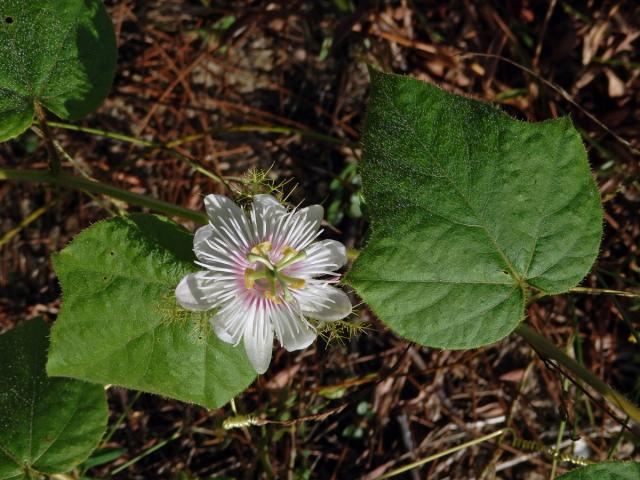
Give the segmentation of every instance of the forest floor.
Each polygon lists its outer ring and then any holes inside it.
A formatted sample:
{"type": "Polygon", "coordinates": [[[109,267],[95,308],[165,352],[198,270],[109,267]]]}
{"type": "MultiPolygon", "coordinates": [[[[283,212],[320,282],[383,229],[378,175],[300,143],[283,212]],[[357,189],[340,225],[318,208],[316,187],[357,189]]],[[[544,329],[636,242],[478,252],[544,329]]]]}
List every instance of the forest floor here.
{"type": "MultiPolygon", "coordinates": [[[[74,158],[63,167],[120,187],[200,211],[204,194],[248,195],[262,184],[236,181],[263,170],[274,185],[282,183],[291,204],[323,204],[328,214],[325,233],[357,251],[365,240],[367,220],[362,213],[357,166],[360,155],[359,137],[369,89],[367,65],[433,82],[450,91],[492,102],[519,119],[535,121],[569,115],[583,136],[605,207],[604,237],[598,261],[582,286],[640,291],[640,162],[640,91],[640,6],[637,2],[517,1],[320,0],[171,0],[165,1],[107,0],[118,38],[119,62],[113,89],[101,108],[78,125],[156,142],[163,146],[151,148],[108,137],[54,128],[55,137],[74,158]]],[[[85,474],[89,478],[142,479],[284,478],[297,479],[371,479],[400,466],[510,425],[523,438],[597,460],[640,458],[640,441],[622,425],[625,420],[572,384],[514,335],[493,346],[469,351],[444,351],[420,347],[397,337],[362,306],[352,321],[369,324],[367,330],[350,339],[320,341],[302,352],[275,351],[270,370],[235,401],[239,411],[275,420],[293,420],[347,406],[325,418],[225,431],[221,422],[231,414],[230,407],[212,410],[116,388],[109,389],[111,433],[85,474]]],[[[52,324],[61,306],[60,289],[49,259],[79,231],[120,209],[139,210],[104,198],[32,184],[0,183],[0,332],[39,314],[52,324]]],[[[640,399],[640,350],[631,333],[640,327],[640,301],[627,298],[573,294],[547,298],[528,308],[528,323],[636,402],[640,399]]],[[[498,444],[491,440],[439,459],[398,478],[476,478],[545,479],[572,467],[505,438],[498,444]]],[[[47,168],[46,148],[32,131],[0,147],[0,165],[15,168],[47,168]]]]}

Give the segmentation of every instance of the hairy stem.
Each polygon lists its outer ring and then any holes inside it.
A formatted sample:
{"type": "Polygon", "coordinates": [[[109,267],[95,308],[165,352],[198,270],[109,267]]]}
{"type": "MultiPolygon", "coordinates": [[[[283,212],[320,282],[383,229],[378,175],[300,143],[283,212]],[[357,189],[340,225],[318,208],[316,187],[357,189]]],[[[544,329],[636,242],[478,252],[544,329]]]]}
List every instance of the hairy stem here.
{"type": "Polygon", "coordinates": [[[182,144],[198,140],[202,138],[222,133],[242,133],[246,132],[253,133],[270,133],[286,135],[299,135],[310,139],[324,142],[336,145],[344,145],[349,147],[356,148],[359,144],[339,138],[312,131],[283,126],[244,125],[240,125],[224,128],[216,128],[208,130],[206,132],[194,134],[165,144],[144,140],[131,136],[114,132],[110,132],[99,129],[86,127],[60,122],[49,122],[51,126],[59,128],[91,134],[135,144],[142,146],[156,148],[173,148],[182,144]]]}
{"type": "Polygon", "coordinates": [[[573,374],[580,380],[588,385],[598,392],[602,397],[626,413],[632,419],[637,422],[640,422],[640,409],[624,396],[611,387],[584,367],[568,356],[549,341],[530,327],[522,323],[514,330],[527,341],[540,355],[555,361],[564,367],[573,374]]]}
{"type": "Polygon", "coordinates": [[[200,165],[193,159],[177,150],[178,142],[161,143],[137,138],[135,137],[115,132],[110,132],[99,129],[85,127],[59,122],[49,122],[50,126],[89,134],[120,141],[128,143],[146,148],[164,150],[188,164],[197,171],[217,182],[224,184],[229,189],[227,181],[222,177],[208,170],[200,165]]]}
{"type": "Polygon", "coordinates": [[[425,458],[409,464],[391,471],[379,477],[379,480],[390,478],[418,467],[442,457],[450,455],[456,452],[503,435],[503,434],[510,429],[502,429],[474,439],[464,443],[429,456],[425,458]]]}
{"type": "Polygon", "coordinates": [[[21,181],[52,184],[61,187],[73,189],[95,194],[102,194],[134,205],[151,209],[169,216],[175,216],[194,221],[205,225],[208,221],[207,215],[144,195],[134,193],[98,182],[61,172],[57,174],[39,170],[23,170],[0,168],[0,181],[5,180],[21,181]]]}
{"type": "Polygon", "coordinates": [[[41,129],[43,133],[46,147],[48,153],[50,169],[52,174],[56,175],[60,172],[61,166],[61,162],[54,144],[53,138],[47,122],[45,113],[40,104],[36,102],[35,105],[35,111],[41,129]]]}
{"type": "Polygon", "coordinates": [[[595,295],[610,295],[627,297],[632,298],[640,298],[640,293],[624,291],[610,289],[606,289],[583,287],[575,287],[569,290],[573,293],[579,293],[595,295]]]}

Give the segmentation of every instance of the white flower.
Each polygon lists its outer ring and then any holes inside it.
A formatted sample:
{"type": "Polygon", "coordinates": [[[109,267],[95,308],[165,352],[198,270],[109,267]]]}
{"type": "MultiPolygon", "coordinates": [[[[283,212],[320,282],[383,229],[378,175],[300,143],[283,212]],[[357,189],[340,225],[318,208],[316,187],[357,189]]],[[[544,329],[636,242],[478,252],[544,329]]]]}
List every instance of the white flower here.
{"type": "Polygon", "coordinates": [[[194,250],[198,264],[206,270],[185,276],[175,290],[177,301],[186,309],[200,311],[216,309],[210,321],[218,337],[225,342],[237,345],[242,339],[250,362],[258,373],[265,373],[271,360],[274,334],[285,349],[291,351],[307,348],[318,335],[305,316],[324,322],[342,319],[351,313],[352,307],[349,299],[343,291],[332,286],[340,277],[335,272],[346,263],[346,249],[341,243],[333,240],[314,241],[321,232],[320,227],[324,212],[322,206],[316,205],[298,210],[289,211],[270,195],[255,195],[251,211],[247,213],[225,196],[211,195],[204,198],[209,224],[197,230],[194,239],[194,250]]]}

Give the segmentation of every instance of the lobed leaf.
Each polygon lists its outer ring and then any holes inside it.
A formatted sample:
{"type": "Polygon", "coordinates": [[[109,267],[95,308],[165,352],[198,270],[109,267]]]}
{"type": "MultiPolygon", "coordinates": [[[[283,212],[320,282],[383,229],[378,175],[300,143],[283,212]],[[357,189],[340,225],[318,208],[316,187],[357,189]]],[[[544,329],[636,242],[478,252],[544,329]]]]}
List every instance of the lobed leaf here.
{"type": "Polygon", "coordinates": [[[22,324],[12,331],[0,336],[0,436],[0,479],[26,479],[40,473],[53,474],[66,472],[85,460],[97,446],[106,428],[108,412],[104,389],[100,386],[69,379],[48,378],[45,371],[49,329],[40,318],[22,324]]]}
{"type": "Polygon", "coordinates": [[[361,168],[364,196],[371,214],[371,238],[346,279],[382,321],[402,336],[425,345],[443,348],[473,348],[501,340],[524,318],[526,302],[531,290],[556,295],[576,285],[589,271],[597,255],[602,232],[602,209],[581,139],[568,118],[533,124],[515,120],[490,105],[450,93],[412,78],[372,71],[372,91],[363,134],[364,156],[361,168]]]}
{"type": "Polygon", "coordinates": [[[637,480],[640,476],[640,462],[605,461],[603,462],[576,469],[558,477],[558,480],[637,480]]]}
{"type": "Polygon", "coordinates": [[[207,313],[195,313],[182,310],[175,302],[174,289],[184,275],[194,271],[193,236],[183,228],[169,220],[151,215],[138,214],[123,218],[115,218],[97,223],[77,236],[67,247],[54,258],[54,266],[61,283],[64,301],[61,312],[52,331],[52,343],[47,368],[50,375],[67,376],[104,384],[116,384],[214,408],[221,406],[246,388],[256,376],[242,348],[236,348],[219,340],[209,325],[207,313]]]}
{"type": "Polygon", "coordinates": [[[115,72],[117,52],[113,26],[101,0],[0,0],[0,108],[0,142],[15,137],[28,128],[32,124],[36,103],[41,105],[63,119],[80,119],[96,108],[108,94],[115,72]]]}

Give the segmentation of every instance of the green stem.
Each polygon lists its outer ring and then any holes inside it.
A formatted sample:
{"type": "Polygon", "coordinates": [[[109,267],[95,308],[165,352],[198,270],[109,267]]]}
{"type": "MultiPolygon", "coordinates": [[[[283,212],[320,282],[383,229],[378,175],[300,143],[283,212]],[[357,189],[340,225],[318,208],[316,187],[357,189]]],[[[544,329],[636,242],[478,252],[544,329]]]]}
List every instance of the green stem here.
{"type": "Polygon", "coordinates": [[[53,138],[48,125],[44,111],[40,104],[36,102],[35,105],[35,111],[44,137],[45,143],[49,158],[51,172],[55,175],[59,173],[61,168],[61,162],[53,142],[53,138]]]}
{"type": "Polygon", "coordinates": [[[0,236],[0,247],[4,246],[7,243],[14,237],[20,233],[24,229],[43,215],[59,201],[60,197],[56,197],[56,198],[39,208],[34,211],[25,218],[15,227],[7,231],[0,236]]]}
{"type": "Polygon", "coordinates": [[[141,139],[131,136],[115,132],[110,132],[99,129],[79,126],[60,122],[47,122],[50,126],[67,130],[85,133],[128,143],[146,148],[164,150],[175,156],[180,160],[185,162],[197,171],[207,176],[215,181],[222,183],[228,188],[228,185],[225,179],[211,172],[174,148],[181,142],[170,142],[166,144],[141,139]]]}
{"type": "Polygon", "coordinates": [[[59,122],[51,121],[48,122],[49,126],[77,132],[81,132],[121,141],[149,148],[160,148],[164,145],[158,143],[141,139],[128,135],[112,132],[105,131],[103,130],[59,122]]]}
{"type": "Polygon", "coordinates": [[[140,397],[142,393],[141,391],[137,391],[133,399],[128,403],[123,411],[117,420],[109,431],[104,437],[101,442],[99,448],[104,448],[108,444],[112,437],[120,427],[126,418],[129,414],[135,403],[140,397]]]}
{"type": "Polygon", "coordinates": [[[560,427],[558,430],[558,434],[556,437],[556,447],[554,451],[553,459],[551,463],[551,472],[549,475],[549,480],[554,480],[556,477],[556,473],[558,470],[558,461],[560,458],[560,448],[562,445],[562,438],[564,435],[564,431],[567,426],[567,422],[563,419],[560,423],[560,427]]]}
{"type": "Polygon", "coordinates": [[[205,214],[185,208],[144,195],[134,193],[101,183],[65,173],[54,174],[50,172],[38,170],[23,170],[0,168],[0,181],[5,180],[45,183],[95,194],[101,194],[124,201],[130,204],[148,208],[169,216],[175,216],[194,221],[201,224],[205,224],[209,221],[205,214]]]}
{"type": "Polygon", "coordinates": [[[110,472],[110,476],[114,476],[123,471],[127,469],[139,461],[143,458],[149,455],[163,447],[169,443],[175,440],[181,436],[181,432],[182,431],[178,430],[169,438],[142,452],[141,454],[110,472]]]}
{"type": "MultiPolygon", "coordinates": [[[[623,322],[629,330],[634,338],[636,344],[640,345],[640,332],[634,326],[632,321],[629,317],[626,311],[622,306],[618,300],[615,296],[612,300],[616,308],[620,314],[622,318],[623,322]]],[[[597,275],[599,283],[603,284],[605,288],[609,288],[601,275],[597,275]]]]}
{"type": "Polygon", "coordinates": [[[640,293],[624,291],[609,289],[593,288],[585,287],[575,287],[570,289],[570,292],[575,293],[579,293],[595,295],[600,295],[607,294],[611,295],[627,297],[632,298],[640,298],[640,293]]]}
{"type": "Polygon", "coordinates": [[[50,126],[67,130],[85,133],[115,140],[121,141],[151,149],[158,149],[166,151],[188,164],[198,172],[222,184],[230,190],[229,181],[244,183],[244,180],[231,177],[224,177],[213,173],[199,164],[188,156],[181,153],[175,148],[185,143],[196,141],[202,138],[222,133],[246,132],[259,133],[272,133],[286,135],[296,135],[336,145],[343,145],[355,151],[358,144],[345,140],[316,132],[281,126],[242,125],[225,128],[214,128],[202,133],[193,134],[180,139],[164,143],[157,142],[140,139],[129,135],[61,122],[47,122],[50,126]]]}
{"type": "Polygon", "coordinates": [[[336,145],[343,145],[353,148],[358,147],[357,143],[352,142],[320,133],[312,131],[282,126],[241,125],[225,128],[215,128],[203,133],[194,134],[165,144],[139,139],[133,136],[65,123],[64,122],[48,122],[50,126],[63,129],[91,134],[122,141],[150,148],[164,148],[171,149],[184,143],[195,141],[206,136],[210,136],[219,133],[272,133],[284,135],[298,135],[312,139],[336,145]]]}
{"type": "Polygon", "coordinates": [[[380,480],[393,477],[417,467],[433,461],[437,459],[478,444],[502,435],[510,429],[502,429],[477,438],[446,450],[437,453],[420,460],[391,471],[377,478],[380,480]]]}
{"type": "Polygon", "coordinates": [[[262,133],[272,133],[286,135],[298,135],[312,139],[336,145],[343,145],[352,148],[357,148],[358,144],[353,142],[312,131],[282,126],[241,125],[239,126],[231,127],[220,130],[226,132],[239,132],[262,133]]]}
{"type": "Polygon", "coordinates": [[[275,475],[270,460],[269,456],[268,447],[269,443],[266,438],[267,434],[267,431],[265,427],[262,427],[260,431],[259,447],[259,460],[262,466],[264,473],[266,474],[267,480],[275,480],[275,475]]]}
{"type": "Polygon", "coordinates": [[[554,360],[563,366],[578,378],[590,386],[595,390],[605,399],[622,410],[632,419],[637,422],[640,422],[640,409],[624,396],[615,390],[602,380],[572,359],[545,338],[539,334],[533,329],[522,322],[515,331],[527,341],[540,355],[554,360]]]}
{"type": "Polygon", "coordinates": [[[628,415],[622,423],[620,431],[616,436],[607,454],[607,460],[613,460],[613,456],[618,448],[624,436],[625,430],[627,427],[629,418],[628,415]]]}
{"type": "MultiPolygon", "coordinates": [[[[566,427],[566,419],[563,418],[560,423],[557,435],[551,470],[549,480],[554,480],[556,476],[562,441],[566,427]]],[[[569,386],[569,381],[565,378],[563,382],[562,388],[563,392],[567,393],[569,386]]]]}

